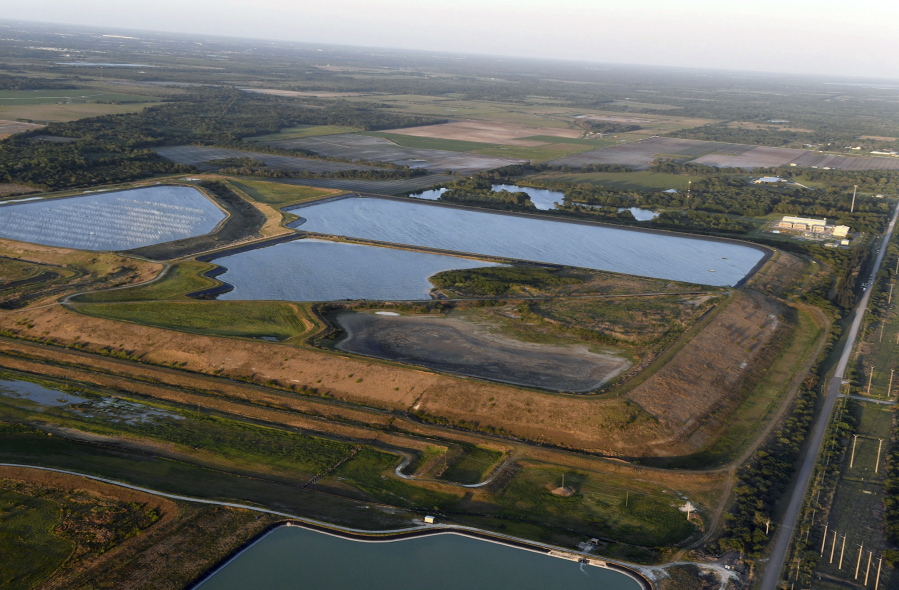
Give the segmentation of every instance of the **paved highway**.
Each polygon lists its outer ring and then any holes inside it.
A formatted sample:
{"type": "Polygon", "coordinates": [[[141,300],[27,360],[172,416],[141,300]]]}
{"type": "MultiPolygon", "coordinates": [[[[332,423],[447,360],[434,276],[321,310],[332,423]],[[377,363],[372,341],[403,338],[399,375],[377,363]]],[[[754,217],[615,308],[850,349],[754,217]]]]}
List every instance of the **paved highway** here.
{"type": "MultiPolygon", "coordinates": [[[[867,308],[871,292],[870,288],[865,291],[857,305],[854,318],[842,353],[833,376],[827,386],[826,395],[822,409],[813,427],[805,455],[802,459],[797,482],[777,534],[772,554],[762,577],[761,590],[776,590],[778,581],[790,548],[790,543],[811,478],[821,445],[836,402],[840,395],[840,388],[845,370],[852,353],[861,324],[867,308]]],[[[874,263],[868,284],[873,285],[876,274],[881,265],[890,238],[893,232],[899,210],[898,206],[890,222],[874,263]]]]}

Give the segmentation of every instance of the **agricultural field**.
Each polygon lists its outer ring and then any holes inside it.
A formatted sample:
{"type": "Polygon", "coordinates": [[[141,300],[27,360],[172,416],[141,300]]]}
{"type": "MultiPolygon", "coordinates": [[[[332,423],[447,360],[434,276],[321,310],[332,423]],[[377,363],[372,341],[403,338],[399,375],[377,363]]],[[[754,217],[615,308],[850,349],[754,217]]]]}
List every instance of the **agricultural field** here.
{"type": "Polygon", "coordinates": [[[42,126],[37,124],[21,122],[22,121],[0,120],[0,139],[4,138],[17,133],[41,128],[42,126]]]}
{"type": "Polygon", "coordinates": [[[430,174],[426,175],[394,180],[335,179],[326,179],[316,178],[308,179],[282,180],[276,181],[281,184],[308,187],[316,187],[334,190],[340,192],[352,192],[394,196],[423,191],[432,187],[454,181],[458,177],[442,174],[430,174]]]}
{"type": "Polygon", "coordinates": [[[636,170],[645,170],[655,161],[661,159],[672,159],[682,163],[686,162],[717,167],[727,167],[748,169],[789,165],[844,170],[899,170],[899,159],[887,157],[848,157],[787,148],[765,147],[662,137],[651,137],[641,141],[586,152],[550,161],[552,165],[578,167],[593,164],[614,164],[628,166],[636,170]]]}
{"type": "Polygon", "coordinates": [[[432,172],[439,173],[449,170],[461,174],[468,174],[522,162],[516,159],[484,156],[443,150],[407,148],[398,145],[384,138],[353,134],[344,134],[267,142],[267,145],[284,149],[301,149],[311,151],[322,155],[351,160],[381,161],[416,168],[422,168],[432,172]]]}
{"type": "Polygon", "coordinates": [[[376,168],[368,166],[296,157],[283,156],[247,151],[207,147],[189,146],[168,147],[159,148],[155,151],[160,155],[179,164],[193,165],[203,170],[212,170],[222,167],[215,164],[216,160],[247,158],[264,162],[266,166],[279,170],[305,172],[333,172],[347,170],[372,170],[376,168]]]}

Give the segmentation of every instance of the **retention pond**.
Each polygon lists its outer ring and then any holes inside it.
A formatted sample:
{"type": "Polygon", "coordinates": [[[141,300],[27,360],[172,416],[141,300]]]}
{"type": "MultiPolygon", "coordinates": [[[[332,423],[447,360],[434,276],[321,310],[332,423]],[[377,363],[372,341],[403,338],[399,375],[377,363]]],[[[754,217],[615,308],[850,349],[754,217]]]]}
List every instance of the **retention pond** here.
{"type": "Polygon", "coordinates": [[[233,290],[221,295],[218,299],[245,300],[330,301],[347,299],[390,300],[429,300],[431,285],[427,278],[444,270],[464,269],[496,265],[488,262],[457,257],[389,248],[307,239],[303,239],[247,251],[220,258],[214,261],[227,269],[219,278],[233,286],[233,290]]]}
{"type": "Polygon", "coordinates": [[[244,590],[248,588],[265,588],[269,590],[293,590],[297,588],[351,588],[355,590],[467,590],[475,588],[490,588],[496,590],[545,590],[549,588],[564,588],[568,590],[641,590],[641,585],[626,574],[456,534],[438,534],[391,542],[362,542],[296,527],[281,527],[264,537],[199,585],[200,590],[244,590]]]}
{"type": "Polygon", "coordinates": [[[0,237],[52,246],[91,250],[126,250],[205,234],[213,230],[225,217],[225,213],[199,190],[191,187],[162,185],[150,187],[61,198],[39,200],[0,205],[0,237]]]}
{"type": "Polygon", "coordinates": [[[567,222],[523,215],[501,214],[427,203],[376,198],[354,197],[313,203],[288,209],[302,218],[294,224],[306,231],[417,246],[580,267],[715,286],[733,286],[740,282],[765,259],[766,250],[723,240],[689,237],[672,233],[623,229],[588,223],[567,222]]]}

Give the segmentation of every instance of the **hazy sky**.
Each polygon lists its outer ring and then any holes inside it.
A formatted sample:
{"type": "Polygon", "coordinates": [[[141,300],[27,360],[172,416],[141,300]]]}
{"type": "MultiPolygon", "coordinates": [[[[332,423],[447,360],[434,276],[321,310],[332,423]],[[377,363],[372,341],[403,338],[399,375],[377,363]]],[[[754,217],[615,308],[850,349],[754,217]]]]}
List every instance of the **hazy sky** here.
{"type": "Polygon", "coordinates": [[[448,0],[152,0],[137,2],[126,0],[32,0],[8,4],[0,14],[4,18],[152,30],[186,32],[310,42],[571,59],[605,62],[899,78],[899,3],[895,0],[777,0],[448,0]]]}

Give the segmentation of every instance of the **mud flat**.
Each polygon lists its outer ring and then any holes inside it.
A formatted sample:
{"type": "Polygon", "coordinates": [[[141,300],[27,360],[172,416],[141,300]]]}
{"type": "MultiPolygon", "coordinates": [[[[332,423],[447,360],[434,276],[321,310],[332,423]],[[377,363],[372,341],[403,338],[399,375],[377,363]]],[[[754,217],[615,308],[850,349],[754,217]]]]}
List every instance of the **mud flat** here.
{"type": "Polygon", "coordinates": [[[340,311],[334,318],[348,335],[336,347],[345,351],[490,380],[557,391],[583,392],[595,389],[627,369],[631,362],[618,356],[590,352],[585,346],[567,346],[527,343],[488,331],[485,327],[459,319],[423,316],[393,316],[340,311]]]}
{"type": "Polygon", "coordinates": [[[422,201],[354,197],[319,202],[287,209],[302,218],[294,226],[306,231],[423,247],[586,268],[714,286],[734,286],[752,273],[770,253],[766,249],[727,240],[693,237],[667,232],[620,228],[585,222],[561,221],[529,215],[492,213],[463,207],[441,205],[422,201]]]}
{"type": "Polygon", "coordinates": [[[0,205],[0,237],[45,245],[90,250],[126,250],[205,234],[213,230],[225,217],[225,213],[201,192],[193,187],[163,185],[122,191],[97,193],[73,197],[24,202],[0,205]]]}

